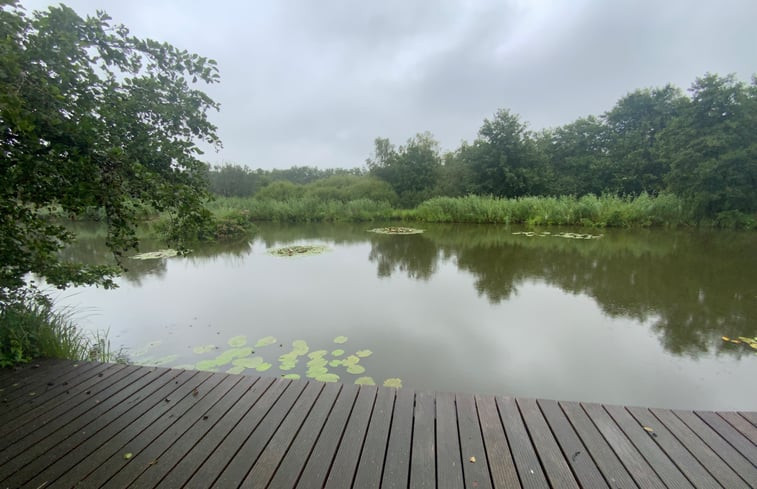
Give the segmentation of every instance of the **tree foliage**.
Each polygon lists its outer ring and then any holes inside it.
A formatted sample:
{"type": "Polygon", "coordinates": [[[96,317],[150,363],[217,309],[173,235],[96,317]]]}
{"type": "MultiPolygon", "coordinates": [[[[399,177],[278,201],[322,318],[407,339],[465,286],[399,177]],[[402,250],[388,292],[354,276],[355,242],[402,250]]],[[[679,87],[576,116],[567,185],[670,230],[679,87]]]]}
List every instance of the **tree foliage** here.
{"type": "Polygon", "coordinates": [[[220,80],[215,61],[152,40],[133,37],[123,25],[110,25],[110,18],[103,12],[83,19],[64,4],[27,15],[19,3],[5,1],[0,4],[0,220],[0,289],[5,293],[23,286],[26,273],[36,273],[60,288],[73,284],[110,284],[114,270],[59,262],[57,252],[74,237],[44,217],[53,206],[73,215],[95,206],[104,209],[108,226],[108,245],[117,256],[136,246],[135,215],[138,203],[169,213],[178,227],[191,227],[208,219],[202,203],[206,196],[206,165],[199,160],[198,141],[219,146],[216,129],[206,115],[219,106],[194,84],[198,82],[214,83],[220,80]]]}

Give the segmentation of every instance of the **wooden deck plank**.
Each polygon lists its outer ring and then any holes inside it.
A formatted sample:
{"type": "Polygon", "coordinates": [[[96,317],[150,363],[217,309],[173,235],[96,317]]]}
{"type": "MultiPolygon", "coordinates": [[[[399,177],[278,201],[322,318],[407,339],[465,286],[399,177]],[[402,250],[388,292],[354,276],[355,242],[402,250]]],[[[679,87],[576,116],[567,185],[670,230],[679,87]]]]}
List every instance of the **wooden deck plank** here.
{"type": "Polygon", "coordinates": [[[479,415],[485,449],[492,482],[494,489],[517,488],[521,487],[516,468],[499,414],[494,396],[486,395],[476,395],[475,399],[479,415]]]}
{"type": "Polygon", "coordinates": [[[474,396],[470,394],[456,394],[455,399],[456,403],[462,462],[465,487],[485,489],[493,488],[492,484],[489,465],[487,460],[479,417],[474,396]]]}
{"type": "Polygon", "coordinates": [[[436,457],[435,418],[435,401],[434,394],[421,392],[416,394],[414,415],[411,458],[410,467],[410,489],[436,489],[436,457]]]}
{"type": "MultiPolygon", "coordinates": [[[[240,378],[235,376],[218,376],[222,378],[219,383],[209,389],[199,389],[192,392],[191,405],[187,411],[181,415],[164,431],[142,449],[137,452],[132,452],[133,456],[107,483],[109,489],[127,487],[145,471],[154,466],[167,464],[168,459],[163,457],[164,453],[193,426],[202,421],[203,416],[219,402],[223,400],[229,391],[239,382],[240,378]]],[[[179,447],[178,451],[187,451],[179,447]]]]}
{"type": "MultiPolygon", "coordinates": [[[[174,397],[164,400],[165,408],[153,411],[139,420],[144,428],[136,432],[129,432],[130,438],[118,440],[123,442],[120,446],[116,443],[105,445],[110,453],[106,457],[99,459],[88,459],[87,463],[99,462],[82,481],[81,485],[88,487],[109,487],[109,480],[130,463],[132,459],[126,459],[123,453],[130,453],[134,456],[139,454],[149,446],[196,404],[197,397],[192,394],[197,391],[210,392],[223,378],[223,374],[202,375],[207,373],[203,372],[194,377],[178,390],[174,392],[174,397]]],[[[101,454],[108,453],[104,450],[101,454]]]]}
{"type": "Polygon", "coordinates": [[[358,465],[377,395],[377,388],[373,386],[365,386],[360,390],[334,459],[324,487],[328,489],[351,487],[358,465]]]}
{"type": "Polygon", "coordinates": [[[741,477],[747,482],[753,481],[757,480],[757,469],[744,455],[740,453],[729,443],[692,411],[674,410],[671,412],[686,425],[690,429],[727,464],[741,477]]]}
{"type": "Polygon", "coordinates": [[[154,382],[158,376],[167,373],[165,369],[161,372],[156,372],[146,369],[136,368],[119,383],[112,385],[113,395],[103,392],[88,405],[84,405],[82,413],[69,422],[65,422],[61,428],[53,432],[46,431],[41,438],[35,437],[25,449],[21,450],[3,472],[15,472],[8,484],[12,486],[16,485],[20,486],[55,462],[57,456],[76,447],[75,442],[81,440],[79,433],[88,433],[93,434],[97,429],[96,420],[118,415],[110,411],[123,405],[138,390],[140,385],[139,381],[143,379],[150,383],[154,382]]]}
{"type": "Polygon", "coordinates": [[[394,489],[407,488],[409,484],[410,462],[411,456],[415,393],[412,389],[403,388],[398,390],[393,411],[386,456],[381,484],[382,489],[394,489]]]}
{"type": "Polygon", "coordinates": [[[453,489],[463,487],[463,469],[459,434],[457,422],[457,416],[454,393],[438,393],[436,397],[436,449],[437,489],[453,489]]]}
{"type": "Polygon", "coordinates": [[[592,403],[581,404],[583,409],[631,475],[637,485],[641,488],[665,489],[665,485],[620,428],[604,409],[601,405],[592,403]]]}
{"type": "Polygon", "coordinates": [[[219,477],[231,459],[235,456],[239,449],[253,431],[262,421],[276,402],[287,390],[291,385],[291,381],[283,379],[276,379],[273,383],[245,414],[236,425],[208,456],[202,465],[191,469],[192,475],[185,484],[189,487],[210,487],[219,477]]]}
{"type": "MultiPolygon", "coordinates": [[[[76,478],[75,472],[81,467],[82,462],[89,458],[93,453],[154,406],[162,402],[177,387],[175,382],[191,377],[194,373],[171,370],[150,383],[140,384],[139,389],[128,401],[119,405],[117,409],[111,411],[115,416],[102,416],[99,411],[93,410],[92,414],[96,420],[85,428],[78,430],[75,435],[70,436],[64,444],[60,444],[52,451],[47,452],[41,459],[45,461],[47,468],[37,474],[25,484],[31,487],[37,487],[58,479],[73,469],[74,474],[68,476],[71,480],[76,478]]],[[[156,373],[167,369],[155,369],[156,373]]]]}
{"type": "Polygon", "coordinates": [[[335,384],[94,363],[52,362],[0,373],[12,390],[13,410],[0,409],[11,422],[0,427],[8,436],[0,439],[0,487],[80,487],[84,488],[227,487],[358,487],[362,489],[422,487],[500,488],[507,487],[585,487],[589,488],[724,487],[739,489],[756,486],[757,468],[755,413],[678,411],[464,394],[415,393],[411,390],[335,384]]]}
{"type": "Polygon", "coordinates": [[[10,423],[15,430],[19,425],[29,419],[34,419],[37,415],[55,407],[62,402],[73,392],[78,392],[80,384],[87,383],[92,384],[94,376],[102,376],[105,372],[113,371],[113,365],[105,364],[89,364],[82,370],[75,370],[61,376],[56,376],[54,380],[47,382],[43,380],[24,386],[13,395],[8,395],[8,402],[3,404],[3,411],[0,417],[0,438],[6,436],[8,432],[6,424],[10,423]],[[52,386],[46,385],[53,382],[52,386]]]}
{"type": "Polygon", "coordinates": [[[718,483],[690,452],[675,437],[647,408],[628,407],[628,412],[645,428],[650,428],[648,437],[656,443],[668,456],[685,476],[695,487],[703,489],[717,487],[718,483]]]}
{"type": "MultiPolygon", "coordinates": [[[[335,383],[321,385],[315,384],[315,396],[312,401],[307,391],[303,394],[261,456],[243,483],[243,487],[263,488],[267,487],[283,460],[295,439],[307,430],[307,426],[312,414],[320,420],[324,420],[334,401],[340,389],[339,385],[335,383]]],[[[296,482],[296,476],[289,486],[277,486],[280,487],[292,487],[296,482]]]]}
{"type": "Polygon", "coordinates": [[[495,397],[500,415],[506,434],[522,487],[525,489],[550,487],[531,441],[515,399],[511,397],[495,397]]]}
{"type": "MultiPolygon", "coordinates": [[[[597,468],[602,474],[612,489],[634,489],[638,487],[624,465],[579,403],[575,402],[559,402],[558,404],[587,450],[591,460],[596,464],[597,468]]],[[[579,454],[573,462],[577,463],[583,454],[579,454]]],[[[583,461],[588,462],[584,457],[583,461]]],[[[573,458],[573,452],[570,457],[573,458]]]]}
{"type": "Polygon", "coordinates": [[[735,412],[719,412],[718,414],[728,422],[733,427],[750,441],[753,445],[757,445],[757,427],[754,426],[742,416],[735,412]]]}
{"type": "MultiPolygon", "coordinates": [[[[40,360],[15,366],[8,368],[0,368],[0,393],[6,392],[9,387],[28,383],[28,380],[38,376],[40,372],[44,372],[47,381],[55,378],[55,374],[51,375],[50,372],[57,371],[58,375],[69,368],[72,364],[77,363],[69,360],[53,359],[40,359],[40,360]]],[[[83,365],[91,362],[79,362],[83,365]]]]}
{"type": "Polygon", "coordinates": [[[750,422],[753,426],[757,427],[757,412],[740,412],[739,414],[750,422]]]}
{"type": "Polygon", "coordinates": [[[257,402],[273,385],[274,377],[264,377],[256,380],[253,384],[249,385],[241,397],[228,412],[219,414],[219,418],[211,417],[207,420],[213,423],[206,433],[188,452],[181,454],[181,458],[159,482],[159,486],[171,488],[184,486],[217,448],[229,434],[236,429],[240,421],[253,409],[257,402]]]}
{"type": "Polygon", "coordinates": [[[30,420],[12,432],[4,435],[4,442],[6,446],[0,452],[0,468],[20,452],[27,449],[75,420],[90,409],[96,408],[98,403],[109,398],[129,383],[129,376],[137,371],[140,367],[123,367],[113,371],[111,375],[100,378],[83,392],[73,395],[58,405],[56,409],[47,411],[30,420]]]}
{"type": "Polygon", "coordinates": [[[669,488],[684,489],[693,487],[691,483],[661,448],[653,441],[650,433],[643,429],[642,425],[632,417],[625,407],[619,406],[605,406],[606,410],[650,465],[669,488]]]}
{"type": "Polygon", "coordinates": [[[175,405],[210,378],[211,374],[206,372],[186,372],[185,375],[181,374],[174,379],[174,384],[170,385],[171,393],[158,400],[151,396],[148,409],[126,426],[119,426],[123,428],[115,433],[112,437],[92,450],[86,458],[65,475],[66,479],[87,487],[99,487],[98,480],[107,473],[120,468],[125,461],[124,453],[134,453],[129,445],[134,442],[141,443],[159,434],[149,429],[152,424],[164,417],[168,418],[175,405]],[[112,466],[105,466],[110,459],[114,462],[112,466]]]}
{"type": "Polygon", "coordinates": [[[297,382],[291,382],[289,386],[274,404],[263,419],[251,431],[248,437],[242,444],[212,486],[221,489],[240,486],[251,469],[283,421],[294,407],[299,399],[306,395],[305,402],[310,406],[314,401],[321,387],[311,383],[297,382]]]}
{"type": "MultiPolygon", "coordinates": [[[[719,456],[680,419],[670,410],[660,409],[651,409],[652,413],[676,438],[707,470],[719,483],[725,487],[736,489],[748,489],[746,483],[719,456]]],[[[757,480],[757,473],[755,473],[755,480],[757,480]]]]}
{"type": "Polygon", "coordinates": [[[741,454],[749,460],[751,464],[757,467],[757,451],[752,443],[742,434],[715,412],[709,412],[695,411],[695,414],[700,418],[714,430],[741,454]]]}
{"type": "Polygon", "coordinates": [[[376,489],[380,487],[384,465],[387,453],[387,447],[397,389],[388,387],[380,387],[378,392],[357,470],[353,486],[357,488],[376,489]]]}
{"type": "Polygon", "coordinates": [[[44,401],[43,395],[51,391],[57,394],[60,390],[66,390],[65,385],[86,379],[87,371],[97,368],[104,369],[109,367],[109,365],[87,362],[75,368],[71,367],[65,362],[47,364],[30,372],[33,377],[11,383],[0,392],[2,399],[3,411],[0,415],[0,422],[5,421],[10,413],[5,412],[17,409],[21,400],[29,400],[29,392],[37,392],[35,402],[39,404],[44,401]]]}
{"type": "Polygon", "coordinates": [[[530,434],[531,440],[535,447],[545,471],[553,487],[570,488],[578,489],[578,485],[566,460],[546,421],[543,416],[536,401],[532,399],[518,399],[517,403],[526,426],[530,434]]]}
{"type": "MultiPolygon", "coordinates": [[[[317,441],[302,470],[296,487],[301,489],[308,488],[322,488],[327,477],[335,454],[337,450],[358,395],[358,386],[354,385],[344,385],[331,413],[317,441]]],[[[300,463],[306,462],[300,459],[300,463]]]]}
{"type": "Polygon", "coordinates": [[[608,488],[608,485],[591,456],[556,401],[538,400],[537,402],[548,424],[576,478],[582,488],[597,488],[601,489],[608,488]]]}

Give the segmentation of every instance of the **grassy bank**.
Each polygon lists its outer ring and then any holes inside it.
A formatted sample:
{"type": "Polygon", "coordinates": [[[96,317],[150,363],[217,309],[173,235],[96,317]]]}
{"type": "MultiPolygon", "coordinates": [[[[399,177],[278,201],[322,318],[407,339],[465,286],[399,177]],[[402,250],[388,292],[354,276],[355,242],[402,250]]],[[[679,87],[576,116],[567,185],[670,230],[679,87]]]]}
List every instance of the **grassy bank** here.
{"type": "Polygon", "coordinates": [[[250,198],[218,198],[207,206],[216,215],[239,214],[253,221],[296,222],[347,222],[396,220],[414,222],[519,224],[536,226],[565,225],[591,227],[670,227],[699,226],[748,229],[755,229],[755,216],[736,213],[716,216],[709,219],[697,219],[683,200],[671,194],[652,196],[643,194],[635,198],[610,195],[574,197],[528,197],[508,199],[481,196],[451,197],[440,197],[429,199],[413,209],[396,209],[388,203],[363,199],[348,201],[326,200],[304,197],[281,200],[250,198]]]}
{"type": "Polygon", "coordinates": [[[0,367],[6,367],[38,358],[59,358],[75,360],[120,361],[120,353],[111,351],[107,334],[88,335],[78,328],[68,313],[55,311],[52,304],[43,297],[28,295],[22,298],[14,298],[4,303],[0,311],[0,367]]]}

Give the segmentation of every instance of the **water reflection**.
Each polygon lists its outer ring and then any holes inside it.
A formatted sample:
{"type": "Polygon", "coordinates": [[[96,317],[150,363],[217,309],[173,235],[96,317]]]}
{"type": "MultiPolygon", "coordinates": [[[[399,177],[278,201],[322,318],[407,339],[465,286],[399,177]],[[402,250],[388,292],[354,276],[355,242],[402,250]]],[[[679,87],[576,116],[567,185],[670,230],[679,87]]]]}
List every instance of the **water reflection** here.
{"type": "MultiPolygon", "coordinates": [[[[324,224],[284,225],[264,224],[253,241],[196,248],[188,259],[196,265],[220,260],[225,264],[241,266],[256,243],[268,248],[303,241],[319,241],[336,245],[369,245],[368,260],[374,264],[379,278],[389,278],[397,274],[425,282],[431,280],[443,264],[454,264],[459,270],[472,275],[476,291],[494,305],[512,299],[524,285],[538,281],[556,287],[567,293],[591,297],[606,315],[613,318],[630,318],[650,326],[667,352],[695,358],[709,352],[734,356],[755,355],[749,348],[722,342],[721,337],[757,337],[757,237],[754,233],[646,230],[622,231],[610,230],[599,240],[573,240],[553,236],[531,237],[512,234],[519,229],[501,226],[427,225],[424,235],[392,236],[367,233],[365,224],[324,224]]],[[[101,228],[80,227],[78,242],[63,253],[65,259],[89,263],[107,263],[111,261],[101,228]]],[[[167,272],[165,260],[128,260],[124,279],[135,286],[148,277],[163,277],[167,272]]],[[[142,250],[158,249],[160,244],[148,239],[143,241],[142,250]]]]}

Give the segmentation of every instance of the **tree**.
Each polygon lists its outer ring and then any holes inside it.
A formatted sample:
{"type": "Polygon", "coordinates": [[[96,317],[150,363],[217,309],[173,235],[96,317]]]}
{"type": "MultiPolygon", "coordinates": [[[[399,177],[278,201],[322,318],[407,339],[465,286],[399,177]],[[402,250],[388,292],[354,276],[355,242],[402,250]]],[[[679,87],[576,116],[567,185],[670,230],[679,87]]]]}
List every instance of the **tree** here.
{"type": "Polygon", "coordinates": [[[374,157],[366,161],[371,174],[387,182],[398,195],[400,205],[407,207],[412,207],[431,197],[438,180],[441,164],[439,144],[430,133],[426,132],[409,139],[406,144],[396,149],[387,139],[379,138],[375,139],[375,148],[374,157]]]}
{"type": "Polygon", "coordinates": [[[668,162],[670,170],[666,180],[672,191],[690,201],[698,217],[711,217],[721,213],[756,212],[757,208],[757,135],[757,79],[749,86],[736,80],[733,75],[723,77],[713,74],[707,74],[695,81],[691,88],[691,101],[685,106],[680,115],[661,135],[660,156],[668,162]]]}
{"type": "Polygon", "coordinates": [[[141,203],[169,213],[175,225],[184,229],[204,223],[209,215],[202,205],[206,195],[206,165],[199,160],[198,141],[220,146],[215,127],[206,117],[209,110],[218,110],[218,105],[202,91],[192,87],[196,82],[215,83],[220,79],[215,61],[152,40],[133,37],[123,25],[110,26],[110,19],[103,11],[85,19],[63,5],[27,16],[18,1],[0,1],[0,251],[0,299],[24,287],[26,274],[34,273],[61,288],[74,284],[112,285],[114,269],[65,263],[58,260],[58,252],[74,237],[62,227],[45,218],[52,207],[75,215],[92,206],[104,209],[108,230],[107,244],[117,257],[139,244],[135,233],[136,209],[141,203]]]}
{"type": "Polygon", "coordinates": [[[678,88],[669,84],[661,88],[637,90],[620,99],[613,108],[602,116],[608,128],[608,146],[609,156],[613,166],[614,180],[611,191],[622,194],[638,195],[643,192],[657,194],[665,188],[664,177],[669,169],[665,163],[656,153],[656,145],[660,134],[679,114],[688,101],[678,88]]]}
{"type": "Polygon", "coordinates": [[[548,162],[549,170],[549,182],[547,186],[547,192],[554,195],[570,195],[601,194],[612,186],[609,161],[607,154],[607,128],[597,117],[589,116],[549,131],[545,131],[539,135],[537,141],[548,162]]]}
{"type": "Polygon", "coordinates": [[[471,146],[467,147],[463,154],[471,169],[474,191],[479,194],[488,194],[504,197],[516,197],[526,195],[539,195],[543,189],[542,171],[535,143],[525,123],[521,122],[519,116],[505,109],[497,110],[493,120],[485,119],[477,138],[471,146]]]}

